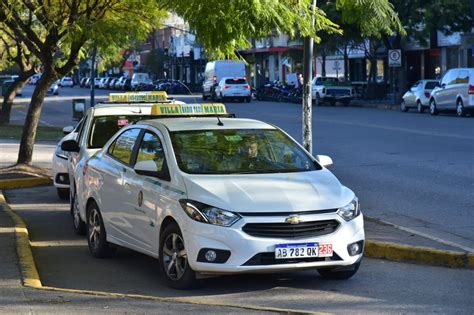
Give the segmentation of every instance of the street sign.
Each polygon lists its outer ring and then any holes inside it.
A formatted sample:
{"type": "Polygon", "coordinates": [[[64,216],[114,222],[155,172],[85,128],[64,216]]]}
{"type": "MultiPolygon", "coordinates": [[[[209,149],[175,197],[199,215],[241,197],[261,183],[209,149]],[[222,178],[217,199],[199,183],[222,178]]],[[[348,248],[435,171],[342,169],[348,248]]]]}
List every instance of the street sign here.
{"type": "Polygon", "coordinates": [[[337,60],[336,59],[333,63],[333,70],[341,70],[341,66],[339,61],[337,60]]]}
{"type": "Polygon", "coordinates": [[[388,63],[389,67],[401,67],[401,50],[399,49],[393,49],[388,51],[388,63]]]}

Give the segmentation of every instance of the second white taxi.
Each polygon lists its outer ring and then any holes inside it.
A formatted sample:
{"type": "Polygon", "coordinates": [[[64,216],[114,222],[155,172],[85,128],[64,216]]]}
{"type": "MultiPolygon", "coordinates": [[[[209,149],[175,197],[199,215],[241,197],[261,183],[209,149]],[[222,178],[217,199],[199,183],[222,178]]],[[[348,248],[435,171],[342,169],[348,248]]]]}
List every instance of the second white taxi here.
{"type": "Polygon", "coordinates": [[[326,168],[333,161],[327,156],[313,157],[281,129],[261,121],[227,117],[224,105],[219,104],[154,105],[154,115],[164,115],[163,118],[143,121],[123,128],[106,143],[103,149],[89,159],[83,168],[86,189],[78,210],[87,227],[87,237],[90,253],[96,257],[104,257],[113,253],[117,245],[135,250],[158,259],[161,271],[167,284],[176,288],[193,288],[199,276],[248,272],[275,272],[315,269],[325,278],[347,279],[357,272],[362,258],[365,239],[363,221],[357,197],[326,168]]]}

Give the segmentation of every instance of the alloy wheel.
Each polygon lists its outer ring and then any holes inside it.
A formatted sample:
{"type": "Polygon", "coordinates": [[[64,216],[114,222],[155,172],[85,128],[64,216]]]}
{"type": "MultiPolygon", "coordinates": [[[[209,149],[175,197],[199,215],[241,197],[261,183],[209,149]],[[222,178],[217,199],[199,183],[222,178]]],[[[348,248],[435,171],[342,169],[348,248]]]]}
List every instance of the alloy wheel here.
{"type": "Polygon", "coordinates": [[[93,249],[98,249],[100,245],[100,237],[102,232],[101,229],[101,220],[100,215],[97,209],[93,207],[90,211],[88,223],[88,236],[90,244],[93,249]]]}
{"type": "Polygon", "coordinates": [[[165,240],[163,244],[163,254],[162,261],[166,274],[170,279],[175,280],[179,280],[184,274],[186,270],[187,266],[187,254],[182,237],[176,233],[170,233],[165,240]]]}

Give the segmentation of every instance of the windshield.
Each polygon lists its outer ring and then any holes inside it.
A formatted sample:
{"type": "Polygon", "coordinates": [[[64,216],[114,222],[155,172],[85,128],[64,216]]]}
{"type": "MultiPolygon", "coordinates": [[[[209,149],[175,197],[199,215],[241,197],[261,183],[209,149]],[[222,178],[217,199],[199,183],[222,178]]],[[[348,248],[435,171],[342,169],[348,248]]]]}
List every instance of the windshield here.
{"type": "Polygon", "coordinates": [[[148,115],[111,115],[109,116],[98,116],[93,119],[90,135],[89,136],[88,147],[92,149],[97,148],[102,148],[107,141],[119,130],[129,124],[134,123],[140,120],[152,117],[148,115]]]}
{"type": "Polygon", "coordinates": [[[238,129],[235,130],[178,131],[170,134],[179,168],[186,173],[195,174],[245,174],[268,173],[299,172],[312,171],[322,168],[315,162],[292,140],[279,130],[273,129],[238,129]]]}

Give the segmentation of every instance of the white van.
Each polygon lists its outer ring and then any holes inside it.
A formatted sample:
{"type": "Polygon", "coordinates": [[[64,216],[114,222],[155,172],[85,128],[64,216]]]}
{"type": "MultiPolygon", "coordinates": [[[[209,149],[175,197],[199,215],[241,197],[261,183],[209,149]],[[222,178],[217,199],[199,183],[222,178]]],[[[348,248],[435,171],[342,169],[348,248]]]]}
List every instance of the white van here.
{"type": "Polygon", "coordinates": [[[431,93],[429,106],[430,114],[435,115],[441,111],[456,111],[458,116],[465,116],[467,112],[471,112],[474,111],[474,68],[454,68],[456,69],[451,69],[446,72],[441,81],[441,85],[435,88],[431,93]]]}
{"type": "Polygon", "coordinates": [[[213,100],[216,100],[215,88],[220,81],[224,77],[236,77],[241,78],[245,77],[245,64],[243,61],[229,60],[217,60],[206,63],[204,78],[202,99],[205,100],[209,97],[213,100]]]}

